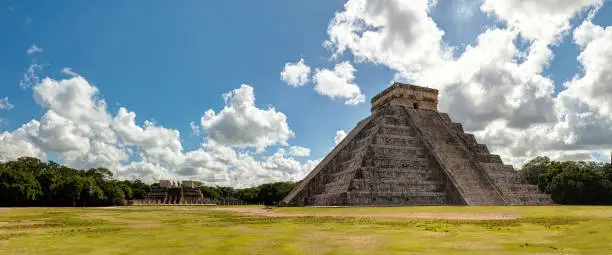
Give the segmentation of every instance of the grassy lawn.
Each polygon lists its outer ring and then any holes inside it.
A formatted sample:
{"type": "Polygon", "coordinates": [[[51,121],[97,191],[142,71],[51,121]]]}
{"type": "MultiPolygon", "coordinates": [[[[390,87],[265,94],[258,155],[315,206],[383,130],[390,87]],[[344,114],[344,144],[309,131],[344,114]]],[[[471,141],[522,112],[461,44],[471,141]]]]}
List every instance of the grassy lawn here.
{"type": "MultiPolygon", "coordinates": [[[[580,207],[558,206],[536,207],[405,207],[331,208],[275,208],[267,215],[248,215],[218,210],[219,207],[134,207],[113,208],[22,208],[0,209],[0,254],[422,254],[612,254],[612,207],[580,207]],[[502,215],[509,219],[487,219],[502,215]],[[427,215],[444,219],[422,218],[427,215]],[[471,215],[478,219],[466,219],[471,215]]],[[[257,207],[241,208],[247,210],[267,211],[257,207]]]]}

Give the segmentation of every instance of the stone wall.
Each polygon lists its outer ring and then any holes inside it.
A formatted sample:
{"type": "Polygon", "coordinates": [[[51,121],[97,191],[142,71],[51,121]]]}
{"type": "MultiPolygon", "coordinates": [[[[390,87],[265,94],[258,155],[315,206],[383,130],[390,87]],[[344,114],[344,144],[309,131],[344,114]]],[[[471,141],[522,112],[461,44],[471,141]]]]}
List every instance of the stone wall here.
{"type": "Polygon", "coordinates": [[[405,106],[411,108],[432,110],[437,112],[438,96],[438,91],[434,89],[411,85],[398,83],[395,83],[385,90],[376,96],[371,100],[372,106],[372,112],[374,113],[383,106],[405,106]]]}

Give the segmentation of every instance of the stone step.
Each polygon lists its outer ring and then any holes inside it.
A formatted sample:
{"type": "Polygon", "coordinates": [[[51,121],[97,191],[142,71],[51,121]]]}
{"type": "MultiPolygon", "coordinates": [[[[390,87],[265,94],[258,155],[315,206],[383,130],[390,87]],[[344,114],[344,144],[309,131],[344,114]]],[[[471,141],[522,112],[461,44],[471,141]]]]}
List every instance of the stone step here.
{"type": "Polygon", "coordinates": [[[324,194],[331,193],[345,192],[347,191],[350,184],[350,179],[338,179],[324,185],[324,194]]]}
{"type": "Polygon", "coordinates": [[[329,193],[323,194],[313,195],[308,203],[307,202],[308,205],[321,206],[325,205],[326,206],[334,206],[334,205],[338,206],[347,205],[347,193],[345,192],[341,192],[337,193],[329,193]]]}
{"type": "Polygon", "coordinates": [[[446,123],[450,123],[448,124],[452,123],[452,121],[450,117],[447,113],[440,113],[440,116],[442,120],[446,123]]]}
{"type": "Polygon", "coordinates": [[[359,157],[364,156],[368,149],[368,147],[366,144],[365,146],[346,148],[339,152],[336,156],[336,160],[343,162],[347,160],[351,159],[355,157],[359,157]]]}
{"type": "Polygon", "coordinates": [[[360,147],[364,145],[369,144],[369,142],[373,136],[374,137],[377,133],[376,132],[372,132],[372,133],[365,135],[359,135],[354,138],[353,139],[348,146],[349,147],[351,148],[360,147]]]}
{"type": "Polygon", "coordinates": [[[442,185],[438,182],[428,181],[416,182],[414,181],[410,182],[394,180],[390,181],[375,181],[371,179],[353,179],[349,187],[349,191],[359,191],[382,192],[403,192],[407,194],[412,194],[425,191],[426,192],[430,192],[439,190],[442,185]]]}
{"type": "Polygon", "coordinates": [[[365,167],[375,167],[384,169],[387,168],[412,168],[421,169],[429,167],[429,160],[426,158],[405,158],[401,159],[387,158],[365,158],[363,165],[365,167]]]}
{"type": "Polygon", "coordinates": [[[437,205],[444,204],[447,197],[445,192],[423,192],[419,194],[412,195],[408,195],[402,192],[349,192],[346,197],[350,205],[437,205]]]}
{"type": "Polygon", "coordinates": [[[384,116],[381,116],[380,119],[380,123],[382,124],[393,125],[404,126],[408,125],[408,121],[406,118],[406,117],[399,115],[388,115],[384,116]]]}
{"type": "Polygon", "coordinates": [[[367,157],[376,158],[426,158],[425,151],[423,147],[409,146],[399,146],[385,145],[373,144],[368,146],[370,148],[367,152],[367,157]]]}
{"type": "Polygon", "coordinates": [[[330,173],[328,178],[332,180],[335,180],[339,178],[354,178],[354,177],[356,173],[360,168],[351,168],[353,169],[348,169],[338,172],[331,174],[330,173]]]}
{"type": "Polygon", "coordinates": [[[502,161],[500,156],[495,154],[481,153],[476,153],[477,157],[480,162],[487,163],[496,163],[503,164],[503,161],[502,161]]]}
{"type": "MultiPolygon", "coordinates": [[[[406,173],[406,176],[392,177],[370,178],[352,179],[351,182],[360,183],[387,183],[396,184],[417,185],[415,186],[424,185],[424,186],[431,185],[440,185],[442,182],[435,180],[425,180],[421,179],[421,180],[414,178],[404,178],[407,177],[412,177],[421,173],[414,172],[416,173],[406,173]]],[[[425,175],[428,176],[430,175],[425,175]]]]}
{"type": "Polygon", "coordinates": [[[372,122],[365,127],[353,138],[353,141],[358,141],[377,133],[378,133],[378,124],[374,122],[372,122]]]}
{"type": "Polygon", "coordinates": [[[462,132],[458,134],[467,142],[468,146],[477,144],[477,142],[474,135],[470,133],[469,133],[462,132]]]}
{"type": "Polygon", "coordinates": [[[340,172],[352,169],[356,169],[362,166],[363,158],[362,156],[355,156],[338,164],[338,170],[335,172],[340,172]]]}
{"type": "Polygon", "coordinates": [[[398,135],[405,136],[409,136],[413,137],[416,136],[416,133],[414,129],[413,129],[409,126],[395,125],[391,125],[383,124],[379,126],[379,133],[382,134],[398,135]]]}
{"type": "Polygon", "coordinates": [[[518,193],[529,193],[531,194],[540,192],[538,187],[536,185],[526,184],[514,184],[502,183],[498,183],[497,185],[504,194],[511,193],[515,194],[518,193]]]}
{"type": "Polygon", "coordinates": [[[519,172],[514,170],[513,166],[509,165],[506,165],[498,163],[485,163],[481,162],[480,165],[488,172],[495,174],[497,173],[502,174],[510,173],[511,174],[516,174],[519,172]]]}
{"type": "Polygon", "coordinates": [[[357,167],[359,168],[348,169],[338,172],[331,174],[329,174],[328,179],[331,180],[336,180],[340,178],[362,179],[385,180],[383,179],[402,180],[407,181],[411,180],[420,181],[425,181],[431,178],[436,170],[429,168],[420,169],[408,168],[391,168],[381,169],[373,167],[357,167]]]}
{"type": "Polygon", "coordinates": [[[383,145],[404,146],[420,146],[421,144],[419,140],[415,137],[398,135],[382,134],[378,134],[373,140],[374,145],[375,144],[383,145]]]}
{"type": "Polygon", "coordinates": [[[455,131],[459,133],[464,133],[464,131],[461,123],[453,123],[455,122],[451,123],[451,128],[455,131]]]}
{"type": "Polygon", "coordinates": [[[546,194],[538,193],[540,194],[534,194],[523,196],[519,196],[515,197],[513,205],[551,205],[555,203],[551,199],[550,195],[546,194]]]}
{"type": "Polygon", "coordinates": [[[464,196],[465,200],[470,204],[468,205],[504,205],[503,201],[499,197],[490,195],[491,194],[483,193],[478,190],[472,191],[464,192],[464,196]]]}
{"type": "Polygon", "coordinates": [[[483,144],[480,144],[476,143],[476,144],[472,149],[475,153],[479,153],[490,154],[490,150],[489,152],[487,145],[483,144]]]}
{"type": "Polygon", "coordinates": [[[429,168],[419,169],[395,168],[380,169],[374,168],[362,168],[360,173],[355,174],[355,179],[365,179],[380,180],[385,179],[412,180],[420,182],[426,181],[430,181],[435,179],[434,170],[429,168]]]}

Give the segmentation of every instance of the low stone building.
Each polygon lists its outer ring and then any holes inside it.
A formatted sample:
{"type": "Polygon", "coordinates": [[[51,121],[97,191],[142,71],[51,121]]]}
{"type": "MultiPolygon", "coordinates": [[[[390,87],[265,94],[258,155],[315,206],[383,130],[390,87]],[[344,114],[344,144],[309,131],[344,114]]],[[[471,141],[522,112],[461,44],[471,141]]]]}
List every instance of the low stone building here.
{"type": "Polygon", "coordinates": [[[499,155],[491,154],[486,145],[477,143],[474,135],[464,132],[461,124],[452,122],[448,114],[437,112],[438,90],[405,84],[395,83],[372,99],[371,115],[359,122],[355,128],[289,194],[282,202],[287,205],[303,206],[307,205],[320,206],[346,205],[353,206],[382,205],[536,205],[553,203],[550,196],[539,192],[538,187],[526,183],[510,165],[504,165],[499,155]]]}
{"type": "Polygon", "coordinates": [[[203,194],[193,181],[174,182],[167,180],[160,180],[159,184],[152,188],[143,202],[145,204],[201,204],[205,202],[203,194]]]}

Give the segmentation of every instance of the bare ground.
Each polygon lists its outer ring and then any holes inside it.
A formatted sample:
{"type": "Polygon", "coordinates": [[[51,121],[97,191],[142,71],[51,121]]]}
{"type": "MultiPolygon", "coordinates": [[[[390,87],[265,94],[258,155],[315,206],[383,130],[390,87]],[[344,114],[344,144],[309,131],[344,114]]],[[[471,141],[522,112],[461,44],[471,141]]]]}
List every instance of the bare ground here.
{"type": "Polygon", "coordinates": [[[269,217],[364,217],[393,218],[426,219],[444,219],[467,220],[494,220],[515,219],[520,217],[519,213],[502,212],[488,213],[480,213],[442,212],[424,212],[402,213],[360,213],[346,212],[332,213],[328,212],[306,213],[293,213],[281,212],[259,208],[229,207],[221,207],[217,208],[211,208],[211,210],[232,212],[245,215],[269,217]]]}

